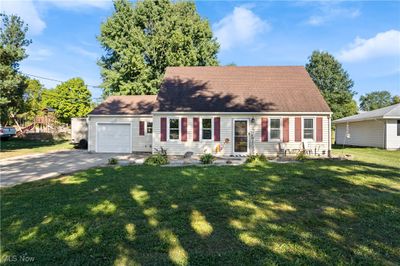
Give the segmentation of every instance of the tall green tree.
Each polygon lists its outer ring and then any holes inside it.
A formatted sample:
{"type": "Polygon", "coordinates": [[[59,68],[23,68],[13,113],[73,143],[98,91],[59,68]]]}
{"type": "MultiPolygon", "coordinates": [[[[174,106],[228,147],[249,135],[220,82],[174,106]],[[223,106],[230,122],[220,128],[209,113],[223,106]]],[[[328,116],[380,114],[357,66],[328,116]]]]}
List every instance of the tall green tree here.
{"type": "Polygon", "coordinates": [[[400,103],[400,95],[396,95],[392,97],[392,104],[396,104],[400,103]]]}
{"type": "Polygon", "coordinates": [[[388,91],[373,91],[373,92],[365,94],[360,97],[360,109],[364,111],[370,111],[381,108],[385,107],[398,103],[398,96],[396,96],[392,97],[391,93],[388,91]]]}
{"type": "Polygon", "coordinates": [[[48,107],[54,107],[57,118],[60,122],[70,124],[71,118],[76,117],[83,117],[87,115],[93,108],[93,104],[91,98],[91,94],[84,82],[81,78],[73,78],[69,80],[60,84],[53,89],[46,92],[47,102],[48,107]]]}
{"type": "Polygon", "coordinates": [[[353,98],[355,92],[351,89],[354,84],[347,73],[339,62],[329,53],[315,50],[309,58],[309,61],[306,65],[306,69],[316,85],[321,92],[333,113],[333,119],[337,119],[357,113],[357,105],[353,98]]]}
{"type": "Polygon", "coordinates": [[[101,26],[101,32],[98,38],[106,53],[98,62],[103,80],[104,95],[119,95],[156,94],[166,67],[171,66],[194,66],[217,65],[217,53],[219,49],[219,45],[213,35],[208,21],[201,18],[196,9],[194,2],[162,0],[157,1],[149,0],[139,0],[133,5],[129,0],[114,0],[115,11],[101,26]]]}
{"type": "Polygon", "coordinates": [[[360,109],[364,111],[370,111],[381,108],[391,105],[391,95],[389,91],[373,91],[373,92],[365,94],[360,97],[360,109]]]}
{"type": "Polygon", "coordinates": [[[25,77],[19,73],[18,73],[20,61],[27,57],[26,47],[32,42],[26,38],[27,26],[20,17],[13,15],[9,16],[4,14],[0,14],[0,110],[1,123],[4,125],[8,123],[11,115],[14,115],[23,109],[23,97],[26,86],[25,77]]]}
{"type": "Polygon", "coordinates": [[[40,114],[42,110],[46,107],[45,96],[45,95],[47,91],[43,85],[36,79],[27,79],[26,82],[27,85],[24,96],[24,106],[25,116],[29,121],[33,121],[34,117],[40,114]]]}

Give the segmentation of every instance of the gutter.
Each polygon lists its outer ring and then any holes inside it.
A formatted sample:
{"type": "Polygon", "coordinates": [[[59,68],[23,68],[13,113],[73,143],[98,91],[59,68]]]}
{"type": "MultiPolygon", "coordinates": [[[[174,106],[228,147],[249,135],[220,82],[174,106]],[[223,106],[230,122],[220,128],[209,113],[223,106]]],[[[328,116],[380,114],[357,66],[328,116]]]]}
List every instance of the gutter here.
{"type": "Polygon", "coordinates": [[[155,111],[157,112],[152,112],[152,115],[172,114],[181,115],[205,114],[210,115],[221,115],[225,114],[232,115],[230,114],[237,115],[269,115],[273,114],[274,115],[280,114],[284,114],[291,115],[289,114],[298,115],[302,115],[300,114],[307,115],[332,115],[332,112],[213,112],[195,111],[197,112],[189,111],[172,111],[168,112],[162,111],[155,111]]]}

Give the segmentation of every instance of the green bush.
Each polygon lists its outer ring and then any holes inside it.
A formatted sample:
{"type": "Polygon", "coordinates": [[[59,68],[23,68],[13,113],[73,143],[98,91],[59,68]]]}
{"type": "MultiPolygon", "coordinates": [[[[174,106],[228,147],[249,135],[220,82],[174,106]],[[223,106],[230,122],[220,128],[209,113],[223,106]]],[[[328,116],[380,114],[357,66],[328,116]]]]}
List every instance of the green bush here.
{"type": "Polygon", "coordinates": [[[299,152],[296,157],[296,160],[301,161],[303,161],[307,159],[307,158],[306,154],[304,150],[303,150],[299,152]]]}
{"type": "Polygon", "coordinates": [[[255,154],[253,155],[249,155],[246,160],[246,163],[251,163],[256,161],[259,162],[267,162],[267,159],[265,155],[263,154],[255,154]]]}
{"type": "Polygon", "coordinates": [[[116,158],[112,158],[108,159],[108,164],[110,165],[114,165],[118,164],[118,159],[116,158]]]}
{"type": "Polygon", "coordinates": [[[146,158],[146,159],[144,162],[145,165],[153,165],[151,166],[163,165],[168,164],[168,158],[166,154],[156,153],[157,154],[153,154],[146,158]]]}
{"type": "Polygon", "coordinates": [[[216,158],[210,153],[206,153],[206,154],[201,155],[200,160],[202,164],[212,164],[213,162],[216,158]]]}

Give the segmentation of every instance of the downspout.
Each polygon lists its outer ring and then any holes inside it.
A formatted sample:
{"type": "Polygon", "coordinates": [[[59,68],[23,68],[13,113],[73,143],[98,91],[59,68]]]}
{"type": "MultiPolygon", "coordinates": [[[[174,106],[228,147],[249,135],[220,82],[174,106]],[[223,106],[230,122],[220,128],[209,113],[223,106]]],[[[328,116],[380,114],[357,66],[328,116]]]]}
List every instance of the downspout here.
{"type": "Polygon", "coordinates": [[[331,129],[332,131],[331,124],[331,114],[329,114],[328,121],[328,157],[331,158],[331,141],[332,143],[331,136],[331,129]]]}

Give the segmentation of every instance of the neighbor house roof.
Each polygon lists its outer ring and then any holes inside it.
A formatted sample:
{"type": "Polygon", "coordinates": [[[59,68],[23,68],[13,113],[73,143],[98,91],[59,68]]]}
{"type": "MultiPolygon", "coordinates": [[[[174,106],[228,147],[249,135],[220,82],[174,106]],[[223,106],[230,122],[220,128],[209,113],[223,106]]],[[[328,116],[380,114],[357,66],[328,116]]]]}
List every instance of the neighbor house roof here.
{"type": "Polygon", "coordinates": [[[156,99],[157,95],[136,95],[134,96],[110,96],[103,102],[94,109],[89,115],[137,115],[150,114],[156,109],[157,103],[156,99]]]}
{"type": "Polygon", "coordinates": [[[330,109],[320,92],[303,66],[266,66],[248,67],[226,66],[208,66],[206,67],[168,67],[165,74],[160,91],[157,98],[159,106],[158,111],[165,112],[181,111],[196,112],[330,112],[330,109]]]}
{"type": "Polygon", "coordinates": [[[334,121],[332,122],[338,124],[340,123],[355,122],[367,120],[382,119],[394,118],[399,119],[400,117],[400,103],[398,104],[397,104],[382,108],[371,111],[365,112],[355,115],[343,118],[334,121]]]}

